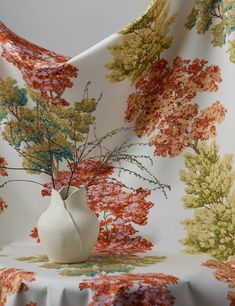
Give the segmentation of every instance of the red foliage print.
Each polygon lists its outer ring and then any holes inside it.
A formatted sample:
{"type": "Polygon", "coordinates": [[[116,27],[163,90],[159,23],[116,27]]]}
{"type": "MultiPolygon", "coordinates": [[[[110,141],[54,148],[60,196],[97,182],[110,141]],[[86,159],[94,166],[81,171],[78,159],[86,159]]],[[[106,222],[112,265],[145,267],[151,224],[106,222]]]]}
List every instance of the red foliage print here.
{"type": "Polygon", "coordinates": [[[68,101],[62,98],[62,96],[66,88],[70,88],[74,85],[71,81],[72,78],[76,78],[78,74],[78,69],[66,62],[71,58],[60,55],[35,45],[21,38],[9,29],[0,21],[0,43],[3,49],[2,56],[20,70],[27,85],[36,91],[48,101],[49,103],[63,105],[69,105],[68,101]]]}
{"type": "Polygon", "coordinates": [[[139,189],[135,192],[130,193],[123,190],[121,186],[116,184],[103,183],[105,184],[96,185],[91,188],[88,193],[88,203],[91,209],[96,212],[102,217],[100,223],[100,233],[95,247],[95,251],[101,253],[128,254],[143,252],[152,249],[152,243],[140,236],[133,237],[138,231],[134,228],[132,224],[136,224],[142,226],[146,225],[150,208],[153,206],[153,203],[146,201],[146,197],[150,194],[147,190],[139,189]]]}
{"type": "Polygon", "coordinates": [[[36,239],[36,242],[39,243],[40,243],[40,239],[38,233],[38,231],[36,227],[35,227],[31,230],[30,237],[36,239]]]}
{"type": "Polygon", "coordinates": [[[199,105],[193,102],[199,92],[216,92],[218,89],[218,84],[222,81],[219,67],[213,65],[207,66],[208,61],[198,59],[192,60],[184,60],[177,56],[173,62],[173,66],[169,68],[167,60],[163,59],[156,60],[153,64],[151,70],[140,79],[136,85],[136,91],[128,97],[128,106],[125,113],[125,118],[126,122],[130,122],[135,121],[137,134],[140,138],[145,135],[150,136],[150,143],[155,146],[155,155],[160,156],[168,156],[172,157],[180,155],[185,147],[195,146],[198,140],[206,140],[216,135],[216,124],[222,122],[225,116],[226,111],[219,101],[214,102],[213,104],[200,112],[199,105]]]}
{"type": "Polygon", "coordinates": [[[10,295],[27,291],[29,287],[24,283],[27,282],[31,282],[35,281],[35,273],[33,272],[28,272],[20,269],[10,268],[6,268],[4,269],[0,269],[0,306],[4,306],[6,304],[7,298],[10,295]]]}
{"type": "Polygon", "coordinates": [[[123,274],[116,276],[104,276],[106,277],[92,279],[81,282],[79,286],[80,290],[89,289],[94,290],[93,300],[88,306],[113,306],[117,305],[134,306],[150,306],[148,305],[157,306],[174,306],[175,298],[167,287],[170,285],[179,283],[179,279],[173,276],[155,273],[147,273],[145,274],[123,274]],[[130,291],[134,285],[138,284],[138,288],[133,291],[130,291]]]}
{"type": "MultiPolygon", "coordinates": [[[[2,157],[0,157],[0,176],[8,176],[8,173],[6,167],[7,169],[7,164],[6,160],[2,157]]],[[[6,202],[3,198],[0,197],[0,213],[2,213],[8,206],[6,202]]]]}
{"type": "Polygon", "coordinates": [[[0,157],[0,176],[8,176],[7,169],[6,170],[7,166],[7,163],[5,159],[6,158],[0,157]]]}
{"type": "MultiPolygon", "coordinates": [[[[234,260],[230,260],[226,262],[222,262],[217,260],[211,259],[202,264],[207,267],[215,270],[214,274],[216,279],[219,281],[222,281],[228,284],[229,288],[231,288],[235,289],[235,262],[234,260]]],[[[235,306],[235,291],[230,291],[228,294],[228,299],[230,302],[230,306],[235,306]]]]}
{"type": "Polygon", "coordinates": [[[2,213],[8,206],[6,202],[3,198],[0,197],[0,213],[2,213]]]}
{"type": "MultiPolygon", "coordinates": [[[[94,251],[101,253],[128,254],[133,254],[146,251],[152,249],[152,243],[140,236],[134,236],[138,231],[134,228],[133,223],[142,226],[147,224],[149,211],[154,204],[145,199],[150,195],[149,191],[140,188],[133,192],[128,192],[118,183],[109,180],[113,170],[111,165],[99,171],[99,161],[89,160],[85,160],[78,164],[71,183],[72,186],[80,187],[81,185],[90,183],[91,185],[88,189],[87,194],[89,207],[93,210],[100,219],[100,233],[94,251]],[[92,178],[92,183],[90,182],[92,178]]],[[[63,186],[67,186],[71,175],[71,171],[60,171],[57,180],[55,180],[55,188],[59,189],[63,186]]],[[[43,196],[50,195],[50,191],[53,183],[45,184],[45,189],[41,191],[43,196]]]]}

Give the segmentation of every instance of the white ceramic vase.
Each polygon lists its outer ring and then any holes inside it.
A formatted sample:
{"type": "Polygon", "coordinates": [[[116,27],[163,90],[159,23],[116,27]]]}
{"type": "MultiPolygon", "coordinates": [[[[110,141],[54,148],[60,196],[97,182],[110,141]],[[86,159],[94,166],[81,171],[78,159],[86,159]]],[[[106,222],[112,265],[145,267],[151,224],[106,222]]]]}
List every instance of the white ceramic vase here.
{"type": "Polygon", "coordinates": [[[86,193],[85,189],[81,189],[70,186],[67,198],[66,199],[67,185],[58,191],[52,188],[51,200],[48,208],[40,217],[37,224],[38,232],[42,246],[50,261],[61,263],[73,263],[86,261],[91,253],[97,239],[99,232],[99,222],[97,217],[90,209],[87,204],[86,193]]]}

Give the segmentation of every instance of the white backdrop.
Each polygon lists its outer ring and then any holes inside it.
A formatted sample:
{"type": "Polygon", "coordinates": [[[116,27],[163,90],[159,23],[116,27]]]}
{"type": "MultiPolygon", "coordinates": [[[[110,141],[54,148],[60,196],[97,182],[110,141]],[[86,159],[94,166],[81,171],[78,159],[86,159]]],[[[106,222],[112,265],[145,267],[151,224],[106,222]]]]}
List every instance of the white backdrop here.
{"type": "Polygon", "coordinates": [[[98,1],[90,0],[0,0],[0,19],[21,36],[46,48],[64,54],[74,56],[118,30],[143,13],[149,4],[150,0],[100,0],[98,1]]]}

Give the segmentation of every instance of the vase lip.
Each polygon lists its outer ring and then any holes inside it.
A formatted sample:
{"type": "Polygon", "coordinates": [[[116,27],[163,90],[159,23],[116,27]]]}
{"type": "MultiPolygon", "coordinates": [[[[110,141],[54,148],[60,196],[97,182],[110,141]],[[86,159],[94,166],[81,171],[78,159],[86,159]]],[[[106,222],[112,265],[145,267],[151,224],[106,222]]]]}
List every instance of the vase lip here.
{"type": "Polygon", "coordinates": [[[52,191],[60,195],[61,199],[64,201],[65,201],[69,200],[71,196],[75,193],[79,191],[85,191],[85,188],[83,187],[69,186],[69,188],[71,191],[67,198],[64,198],[63,193],[67,191],[68,185],[62,187],[58,190],[57,190],[53,188],[52,187],[52,191]]]}

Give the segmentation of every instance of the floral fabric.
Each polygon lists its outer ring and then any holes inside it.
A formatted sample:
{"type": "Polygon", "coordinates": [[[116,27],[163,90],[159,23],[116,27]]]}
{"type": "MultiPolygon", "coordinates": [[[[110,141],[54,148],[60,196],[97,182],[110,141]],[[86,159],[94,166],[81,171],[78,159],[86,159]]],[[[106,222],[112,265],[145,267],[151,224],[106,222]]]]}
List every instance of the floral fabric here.
{"type": "Polygon", "coordinates": [[[1,128],[0,151],[0,213],[3,251],[0,260],[0,305],[54,305],[58,306],[75,305],[147,305],[212,306],[235,305],[235,203],[234,124],[235,108],[233,104],[235,71],[235,0],[174,0],[152,0],[148,9],[142,16],[89,51],[72,58],[54,53],[31,43],[14,33],[4,24],[0,22],[0,124],[1,128]],[[96,214],[100,222],[100,232],[92,255],[86,263],[66,265],[49,262],[41,246],[36,226],[39,216],[48,207],[52,187],[57,190],[66,185],[86,188],[88,205],[96,214]]]}

